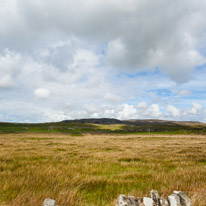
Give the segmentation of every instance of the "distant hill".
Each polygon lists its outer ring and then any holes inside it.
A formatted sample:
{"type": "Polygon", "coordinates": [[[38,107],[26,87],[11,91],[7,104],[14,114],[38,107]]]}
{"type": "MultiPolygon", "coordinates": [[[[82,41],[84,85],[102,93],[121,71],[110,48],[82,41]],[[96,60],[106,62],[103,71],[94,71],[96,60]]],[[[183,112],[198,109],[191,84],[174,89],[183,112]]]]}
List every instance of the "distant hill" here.
{"type": "Polygon", "coordinates": [[[90,118],[88,119],[83,119],[69,120],[65,120],[61,122],[64,123],[84,123],[97,124],[101,124],[105,125],[110,124],[126,124],[122,122],[124,121],[122,121],[117,119],[109,118],[90,118]]]}
{"type": "Polygon", "coordinates": [[[206,125],[205,123],[189,121],[170,121],[150,119],[140,120],[130,119],[132,120],[121,120],[110,118],[91,118],[88,119],[65,120],[61,122],[39,123],[16,123],[0,122],[0,133],[9,133],[32,132],[52,132],[52,133],[56,132],[67,133],[73,135],[81,135],[85,133],[98,134],[102,133],[103,134],[123,134],[156,133],[179,134],[206,134],[206,125]]]}
{"type": "Polygon", "coordinates": [[[197,121],[170,121],[166,120],[150,119],[136,119],[124,120],[120,120],[112,118],[86,118],[88,119],[84,119],[66,120],[62,121],[62,123],[81,123],[98,124],[107,125],[114,124],[118,124],[135,125],[175,125],[184,124],[191,125],[196,124],[194,125],[201,124],[205,124],[197,121]]]}

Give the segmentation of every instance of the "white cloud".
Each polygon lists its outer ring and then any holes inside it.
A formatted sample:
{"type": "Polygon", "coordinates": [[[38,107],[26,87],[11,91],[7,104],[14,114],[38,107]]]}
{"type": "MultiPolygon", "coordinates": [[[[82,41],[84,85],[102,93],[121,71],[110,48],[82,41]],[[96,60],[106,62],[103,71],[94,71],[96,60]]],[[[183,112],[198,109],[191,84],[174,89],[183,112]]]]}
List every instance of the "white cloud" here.
{"type": "Polygon", "coordinates": [[[104,99],[112,102],[117,103],[121,101],[121,98],[118,96],[109,92],[104,95],[104,99]]]}
{"type": "Polygon", "coordinates": [[[39,119],[40,122],[54,122],[61,121],[67,119],[68,119],[69,116],[65,115],[66,114],[62,111],[58,111],[44,108],[44,110],[42,110],[42,115],[43,113],[42,119],[39,119]]]}
{"type": "Polygon", "coordinates": [[[139,109],[146,109],[148,107],[147,103],[143,102],[142,102],[138,104],[137,107],[139,109]]]}
{"type": "Polygon", "coordinates": [[[174,117],[179,117],[180,115],[180,111],[175,107],[171,105],[168,105],[167,107],[167,111],[174,117]]]}
{"type": "Polygon", "coordinates": [[[4,75],[6,76],[0,77],[0,88],[3,89],[8,89],[13,87],[14,85],[15,87],[15,84],[11,77],[8,75],[4,75]]]}
{"type": "Polygon", "coordinates": [[[182,96],[186,96],[191,94],[191,91],[189,90],[182,90],[178,92],[178,95],[182,96]]]}
{"type": "Polygon", "coordinates": [[[1,0],[0,5],[0,86],[1,90],[0,99],[12,104],[13,114],[5,107],[0,110],[2,118],[10,119],[4,113],[8,113],[11,119],[14,113],[20,114],[23,109],[15,103],[19,102],[25,105],[29,105],[27,112],[29,114],[32,108],[39,108],[46,113],[38,113],[36,109],[31,115],[26,115],[24,111],[20,120],[27,119],[31,116],[32,121],[48,121],[52,112],[57,119],[72,118],[94,117],[137,118],[148,118],[199,119],[205,122],[203,105],[206,103],[205,86],[206,71],[204,54],[206,42],[205,34],[206,28],[206,2],[201,0],[173,0],[137,0],[80,0],[76,1],[68,0],[56,1],[42,0],[1,0]],[[50,99],[42,104],[42,99],[50,99]],[[201,69],[197,68],[201,64],[201,69]]]}
{"type": "Polygon", "coordinates": [[[136,107],[135,109],[133,105],[124,104],[122,108],[120,112],[119,110],[118,117],[120,119],[128,119],[133,118],[131,119],[136,118],[137,118],[137,112],[136,107]]]}
{"type": "Polygon", "coordinates": [[[84,107],[85,111],[91,114],[98,112],[98,109],[100,109],[96,106],[91,104],[88,104],[84,105],[84,107]]]}
{"type": "Polygon", "coordinates": [[[94,118],[100,118],[99,114],[98,113],[94,113],[89,117],[94,118]]]}
{"type": "Polygon", "coordinates": [[[13,76],[17,76],[19,71],[21,70],[21,62],[22,58],[20,54],[16,52],[13,52],[7,49],[4,49],[2,53],[0,55],[0,74],[1,76],[6,75],[8,74],[13,76]]]}
{"type": "Polygon", "coordinates": [[[153,105],[149,106],[147,113],[149,116],[150,114],[150,117],[154,118],[158,118],[162,117],[162,113],[158,104],[151,104],[153,105]]]}
{"type": "Polygon", "coordinates": [[[202,65],[206,62],[205,56],[200,51],[206,40],[204,36],[206,25],[205,21],[202,20],[206,18],[206,9],[205,2],[201,0],[196,0],[168,1],[156,0],[151,2],[150,0],[140,0],[138,1],[130,0],[126,2],[122,0],[98,0],[81,0],[74,2],[70,0],[62,0],[61,4],[56,0],[52,1],[47,0],[43,2],[34,0],[29,1],[25,0],[19,1],[8,0],[3,2],[3,7],[1,10],[1,28],[0,33],[4,42],[2,46],[6,44],[11,48],[23,49],[43,47],[42,46],[51,42],[74,38],[88,42],[91,48],[91,43],[95,43],[96,47],[107,43],[106,53],[106,57],[111,65],[118,68],[120,67],[134,71],[157,67],[167,74],[174,80],[178,82],[183,82],[189,79],[193,68],[197,66],[202,65]],[[6,18],[9,12],[11,18],[6,18]]]}
{"type": "Polygon", "coordinates": [[[159,119],[163,117],[163,113],[162,113],[158,104],[154,104],[148,105],[145,103],[141,103],[136,107],[132,105],[125,104],[118,108],[118,113],[117,118],[122,119],[159,119]]]}
{"type": "Polygon", "coordinates": [[[85,66],[92,66],[90,67],[96,66],[99,62],[99,60],[96,54],[95,55],[92,51],[88,50],[78,49],[76,52],[75,56],[74,54],[74,61],[73,66],[76,67],[77,67],[83,64],[85,66]]]}
{"type": "Polygon", "coordinates": [[[192,109],[188,111],[188,114],[193,115],[197,115],[203,108],[201,104],[196,103],[192,103],[192,109]]]}
{"type": "Polygon", "coordinates": [[[43,99],[45,99],[49,97],[50,91],[47,89],[43,88],[39,88],[34,91],[34,95],[38,98],[43,99]]]}
{"type": "Polygon", "coordinates": [[[118,40],[115,40],[111,42],[109,42],[107,50],[107,60],[113,65],[120,67],[124,67],[124,66],[126,51],[125,47],[120,39],[116,39],[118,40]]]}

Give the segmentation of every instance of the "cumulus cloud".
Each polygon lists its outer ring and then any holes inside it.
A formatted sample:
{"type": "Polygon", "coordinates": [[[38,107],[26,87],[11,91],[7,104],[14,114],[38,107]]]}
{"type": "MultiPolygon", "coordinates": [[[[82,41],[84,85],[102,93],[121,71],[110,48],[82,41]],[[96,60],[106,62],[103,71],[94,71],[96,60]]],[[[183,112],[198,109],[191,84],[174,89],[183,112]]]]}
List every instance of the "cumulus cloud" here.
{"type": "Polygon", "coordinates": [[[120,107],[119,110],[120,110],[118,113],[117,118],[122,119],[159,119],[162,117],[163,113],[162,113],[160,108],[158,104],[154,104],[148,105],[147,104],[142,102],[143,103],[138,104],[137,106],[125,104],[120,107]]]}
{"type": "MultiPolygon", "coordinates": [[[[189,79],[192,69],[197,66],[202,65],[206,62],[205,56],[201,52],[202,43],[205,42],[204,33],[206,29],[206,23],[202,20],[206,18],[205,2],[201,0],[194,1],[190,0],[176,1],[167,1],[157,0],[153,1],[145,0],[135,1],[131,0],[126,2],[122,0],[116,1],[102,0],[98,1],[92,0],[80,0],[75,2],[64,0],[60,3],[56,0],[51,2],[47,0],[43,2],[34,0],[28,1],[24,0],[20,1],[16,0],[3,1],[3,8],[1,13],[2,25],[0,33],[4,40],[10,48],[20,44],[16,48],[33,46],[35,48],[43,45],[43,41],[48,42],[58,38],[65,39],[74,37],[89,42],[93,42],[97,45],[107,44],[106,53],[106,58],[111,65],[118,68],[129,69],[136,72],[140,69],[150,69],[158,67],[173,79],[178,82],[183,82],[189,79]],[[5,18],[9,12],[11,18],[5,18]]],[[[62,60],[56,59],[55,64],[62,60]]]]}
{"type": "Polygon", "coordinates": [[[147,113],[152,117],[155,118],[160,118],[162,115],[162,113],[158,104],[152,104],[148,109],[147,113]]]}
{"type": "Polygon", "coordinates": [[[201,111],[203,107],[202,106],[201,104],[196,103],[192,103],[192,109],[188,111],[188,114],[193,115],[197,115],[199,111],[200,112],[201,111]]]}
{"type": "Polygon", "coordinates": [[[104,99],[115,103],[116,102],[117,103],[121,101],[121,98],[118,96],[109,92],[105,94],[104,99]]]}
{"type": "Polygon", "coordinates": [[[0,88],[3,89],[8,89],[12,88],[15,84],[11,77],[8,75],[6,75],[0,78],[0,88]]]}
{"type": "Polygon", "coordinates": [[[17,76],[19,71],[21,70],[21,60],[22,58],[20,54],[16,52],[13,52],[8,49],[4,49],[0,54],[0,76],[7,75],[17,76]]]}
{"type": "Polygon", "coordinates": [[[142,102],[138,104],[137,107],[139,109],[146,109],[148,107],[147,103],[143,102],[142,102]]]}
{"type": "Polygon", "coordinates": [[[189,90],[182,90],[178,92],[178,95],[182,96],[186,96],[191,94],[191,91],[189,90]]]}
{"type": "Polygon", "coordinates": [[[118,114],[119,119],[123,119],[136,118],[138,117],[137,110],[133,105],[130,105],[127,104],[123,105],[123,106],[121,110],[118,114]]]}
{"type": "Polygon", "coordinates": [[[119,39],[112,41],[108,43],[107,54],[107,59],[109,63],[118,67],[120,67],[120,68],[125,66],[125,59],[126,51],[125,47],[120,39],[119,39]]]}
{"type": "Polygon", "coordinates": [[[48,89],[43,88],[39,88],[35,90],[34,93],[34,94],[37,98],[44,99],[48,98],[50,93],[48,89]]]}
{"type": "Polygon", "coordinates": [[[173,117],[177,117],[180,116],[180,111],[175,107],[171,105],[169,105],[167,106],[167,110],[173,117]]]}
{"type": "MultiPolygon", "coordinates": [[[[13,113],[21,114],[22,108],[16,103],[28,105],[28,113],[34,108],[35,114],[26,115],[24,110],[24,117],[18,117],[23,121],[32,115],[32,121],[54,121],[49,117],[53,112],[56,119],[92,117],[113,117],[122,119],[133,118],[179,118],[183,115],[185,119],[198,118],[205,121],[203,114],[204,108],[197,105],[205,105],[205,80],[206,74],[204,65],[206,61],[205,55],[206,9],[206,2],[202,0],[184,0],[180,1],[158,0],[153,1],[147,0],[97,0],[64,0],[60,2],[56,0],[51,1],[47,0],[0,0],[0,84],[2,105],[13,104],[13,113]],[[42,105],[42,99],[49,100],[42,105]],[[38,114],[42,118],[37,118],[38,114]]],[[[10,109],[6,110],[2,106],[0,118],[8,119],[5,112],[13,119],[10,109]]]]}

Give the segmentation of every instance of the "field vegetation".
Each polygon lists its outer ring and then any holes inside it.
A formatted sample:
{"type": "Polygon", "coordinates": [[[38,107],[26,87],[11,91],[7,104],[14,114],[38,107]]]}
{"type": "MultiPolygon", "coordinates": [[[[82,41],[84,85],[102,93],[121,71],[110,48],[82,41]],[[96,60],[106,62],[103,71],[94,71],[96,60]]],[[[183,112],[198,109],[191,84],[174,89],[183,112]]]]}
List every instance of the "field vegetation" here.
{"type": "MultiPolygon", "coordinates": [[[[148,195],[151,189],[155,189],[159,191],[164,198],[174,190],[182,190],[190,197],[194,206],[206,206],[206,136],[197,134],[189,135],[149,134],[130,135],[122,134],[100,134],[76,133],[38,132],[18,132],[14,129],[12,133],[3,131],[0,135],[0,205],[9,206],[27,206],[42,205],[43,200],[47,197],[55,199],[60,206],[112,206],[119,194],[139,196],[148,195]]],[[[93,125],[86,129],[94,129],[98,126],[93,125]]]]}
{"type": "MultiPolygon", "coordinates": [[[[42,123],[31,124],[27,123],[0,123],[0,134],[11,133],[29,133],[33,132],[38,133],[65,133],[70,134],[75,136],[85,134],[141,134],[151,134],[149,133],[158,134],[206,134],[206,124],[201,123],[189,122],[171,122],[167,121],[155,122],[145,121],[135,122],[123,121],[117,124],[109,124],[81,123],[81,119],[80,122],[76,121],[77,122],[70,122],[42,123]]],[[[119,121],[121,120],[116,120],[119,121]]]]}

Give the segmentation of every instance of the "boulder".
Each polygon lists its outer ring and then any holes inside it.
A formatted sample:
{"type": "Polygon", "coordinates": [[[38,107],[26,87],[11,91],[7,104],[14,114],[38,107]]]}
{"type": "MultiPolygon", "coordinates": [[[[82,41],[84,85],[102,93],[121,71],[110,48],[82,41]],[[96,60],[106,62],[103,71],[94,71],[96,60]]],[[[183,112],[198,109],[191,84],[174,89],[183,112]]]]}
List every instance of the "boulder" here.
{"type": "Polygon", "coordinates": [[[48,198],[47,197],[44,201],[42,206],[57,206],[56,203],[56,201],[48,198]]]}
{"type": "Polygon", "coordinates": [[[153,206],[154,201],[150,198],[146,197],[144,197],[143,200],[144,205],[147,206],[153,206]]]}
{"type": "Polygon", "coordinates": [[[178,195],[174,194],[173,194],[169,196],[168,197],[168,201],[170,206],[181,206],[180,201],[180,199],[178,195]]]}
{"type": "Polygon", "coordinates": [[[151,198],[154,202],[155,206],[160,206],[160,198],[158,193],[159,192],[155,190],[151,190],[150,193],[151,198]]]}
{"type": "Polygon", "coordinates": [[[133,196],[126,197],[125,195],[120,195],[117,201],[116,206],[139,206],[139,202],[137,198],[136,200],[133,196]]]}
{"type": "Polygon", "coordinates": [[[169,204],[167,200],[162,198],[161,197],[159,203],[160,201],[160,206],[169,206],[169,204]]]}
{"type": "Polygon", "coordinates": [[[181,206],[191,206],[191,202],[189,198],[188,198],[184,192],[180,191],[174,191],[173,194],[175,194],[179,196],[180,200],[181,206]]]}

